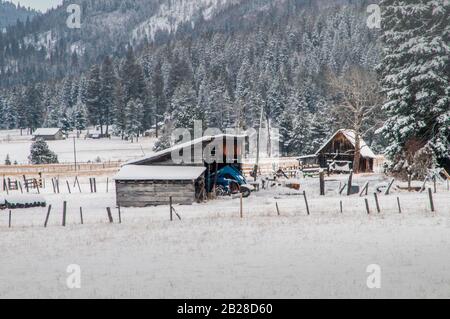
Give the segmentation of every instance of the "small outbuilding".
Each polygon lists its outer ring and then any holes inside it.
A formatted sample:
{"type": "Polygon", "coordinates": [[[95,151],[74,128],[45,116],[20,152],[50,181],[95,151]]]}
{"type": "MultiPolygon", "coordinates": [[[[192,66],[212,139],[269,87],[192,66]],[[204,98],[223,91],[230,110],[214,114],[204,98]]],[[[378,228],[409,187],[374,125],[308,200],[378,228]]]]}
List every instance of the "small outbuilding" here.
{"type": "MultiPolygon", "coordinates": [[[[356,144],[356,134],[354,130],[346,129],[341,129],[331,136],[320,148],[315,154],[321,168],[328,168],[330,164],[335,163],[339,164],[345,162],[350,163],[352,169],[354,159],[356,144]]],[[[360,140],[360,151],[361,157],[359,167],[359,171],[363,173],[373,172],[374,168],[374,161],[377,157],[374,153],[362,138],[360,140]]]]}
{"type": "Polygon", "coordinates": [[[161,205],[165,205],[169,203],[169,198],[171,197],[174,204],[192,204],[196,199],[196,183],[203,175],[206,169],[205,167],[185,166],[154,166],[132,165],[125,165],[115,177],[116,187],[117,204],[123,207],[143,207],[161,205]]]}
{"type": "Polygon", "coordinates": [[[57,128],[37,128],[32,135],[33,136],[33,140],[42,139],[46,141],[58,140],[62,140],[64,139],[64,135],[61,129],[57,128]]]}
{"type": "Polygon", "coordinates": [[[214,136],[205,136],[185,143],[179,144],[146,157],[131,161],[125,164],[114,178],[116,186],[117,205],[124,207],[142,207],[168,204],[171,196],[173,204],[189,205],[201,198],[215,185],[212,177],[219,170],[225,166],[230,165],[241,171],[241,167],[245,136],[223,134],[214,136]]]}

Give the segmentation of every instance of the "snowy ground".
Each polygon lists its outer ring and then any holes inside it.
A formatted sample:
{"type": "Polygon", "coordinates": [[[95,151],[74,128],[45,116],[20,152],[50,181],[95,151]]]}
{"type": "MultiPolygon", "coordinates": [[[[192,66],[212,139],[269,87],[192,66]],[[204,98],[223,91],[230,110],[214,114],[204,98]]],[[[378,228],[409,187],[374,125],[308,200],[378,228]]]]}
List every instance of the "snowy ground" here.
{"type": "MultiPolygon", "coordinates": [[[[138,158],[151,153],[155,140],[150,138],[140,138],[138,142],[132,143],[128,141],[124,141],[117,137],[113,137],[110,139],[101,139],[99,140],[85,139],[83,137],[76,140],[77,160],[80,162],[96,161],[98,156],[103,161],[128,160],[138,158]]],[[[12,162],[16,161],[20,164],[28,164],[28,158],[32,141],[30,135],[20,135],[20,130],[0,131],[0,163],[3,163],[8,153],[12,162]]],[[[57,154],[60,163],[75,161],[73,152],[74,148],[72,137],[66,140],[56,141],[49,141],[47,142],[51,150],[57,154]]]]}
{"type": "MultiPolygon", "coordinates": [[[[13,227],[8,229],[8,213],[0,210],[0,297],[77,298],[87,297],[190,298],[268,298],[365,297],[369,298],[398,297],[450,298],[450,194],[442,184],[434,198],[437,212],[431,214],[426,193],[394,193],[388,196],[380,195],[381,214],[376,213],[373,195],[368,196],[372,215],[367,215],[363,198],[356,196],[349,197],[336,195],[336,189],[344,177],[332,177],[337,180],[329,183],[327,197],[318,197],[317,179],[302,180],[302,189],[307,191],[311,215],[307,217],[303,197],[296,192],[282,187],[259,192],[244,200],[244,219],[239,219],[239,200],[228,198],[190,206],[180,206],[176,208],[182,219],[169,222],[169,207],[157,207],[122,210],[122,224],[109,224],[105,207],[112,207],[115,223],[118,219],[113,190],[106,194],[104,181],[99,179],[98,194],[87,194],[88,185],[83,184],[83,193],[43,194],[53,207],[48,229],[43,228],[46,208],[13,211],[12,220],[13,227]],[[381,289],[369,289],[366,284],[367,276],[366,269],[369,264],[378,264],[381,268],[381,289]],[[81,289],[68,289],[66,283],[68,264],[78,264],[81,268],[81,289]],[[60,227],[63,199],[68,201],[68,227],[60,227]],[[80,225],[78,210],[83,205],[85,225],[80,225]],[[403,214],[398,213],[396,197],[401,197],[403,214]],[[339,213],[339,203],[343,200],[344,214],[339,213]],[[276,214],[276,201],[280,207],[281,217],[276,214]]],[[[381,176],[356,177],[356,182],[362,185],[366,179],[371,181],[370,195],[381,176]]]]}

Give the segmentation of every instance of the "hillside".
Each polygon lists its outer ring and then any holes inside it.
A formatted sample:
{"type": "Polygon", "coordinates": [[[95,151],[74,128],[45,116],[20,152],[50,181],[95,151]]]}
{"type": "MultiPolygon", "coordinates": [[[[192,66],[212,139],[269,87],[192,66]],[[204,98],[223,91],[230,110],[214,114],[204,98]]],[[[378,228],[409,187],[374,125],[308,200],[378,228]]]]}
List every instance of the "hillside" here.
{"type": "Polygon", "coordinates": [[[0,31],[9,26],[14,25],[18,22],[16,21],[26,22],[27,18],[31,19],[39,13],[35,11],[27,9],[27,8],[19,6],[15,6],[14,4],[0,0],[0,31]]]}

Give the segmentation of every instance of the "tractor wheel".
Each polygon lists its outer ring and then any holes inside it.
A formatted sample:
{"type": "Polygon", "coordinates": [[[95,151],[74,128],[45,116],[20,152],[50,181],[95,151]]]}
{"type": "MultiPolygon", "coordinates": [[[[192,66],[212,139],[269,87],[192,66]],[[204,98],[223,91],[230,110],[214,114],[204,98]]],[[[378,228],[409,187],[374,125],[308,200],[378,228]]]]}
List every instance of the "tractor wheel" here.
{"type": "Polygon", "coordinates": [[[243,197],[246,198],[250,196],[251,194],[251,190],[244,186],[241,186],[241,190],[240,190],[242,194],[243,197]]]}

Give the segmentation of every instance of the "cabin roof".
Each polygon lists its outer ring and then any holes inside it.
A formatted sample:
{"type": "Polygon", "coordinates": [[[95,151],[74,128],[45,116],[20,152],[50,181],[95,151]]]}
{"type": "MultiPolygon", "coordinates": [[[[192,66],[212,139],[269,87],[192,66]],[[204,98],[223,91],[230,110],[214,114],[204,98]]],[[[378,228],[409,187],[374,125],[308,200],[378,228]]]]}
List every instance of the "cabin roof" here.
{"type": "Polygon", "coordinates": [[[221,135],[210,136],[206,136],[192,140],[188,142],[174,145],[170,148],[154,153],[149,156],[144,157],[136,160],[131,160],[123,165],[141,164],[145,162],[151,161],[170,154],[192,146],[201,143],[207,142],[211,142],[216,139],[224,138],[228,139],[229,138],[245,138],[245,135],[219,134],[221,135]]]}
{"type": "Polygon", "coordinates": [[[133,165],[126,165],[121,168],[114,178],[114,180],[196,180],[206,169],[206,167],[182,166],[155,166],[133,165]]]}
{"type": "MultiPolygon", "coordinates": [[[[319,149],[316,153],[316,157],[339,133],[342,133],[351,144],[355,147],[356,143],[355,144],[356,136],[355,131],[350,129],[340,129],[327,140],[319,149]]],[[[360,140],[361,156],[365,158],[376,158],[376,156],[370,148],[362,138],[360,140]]]]}
{"type": "Polygon", "coordinates": [[[62,129],[58,128],[37,128],[33,134],[33,136],[47,136],[56,135],[62,129]]]}

